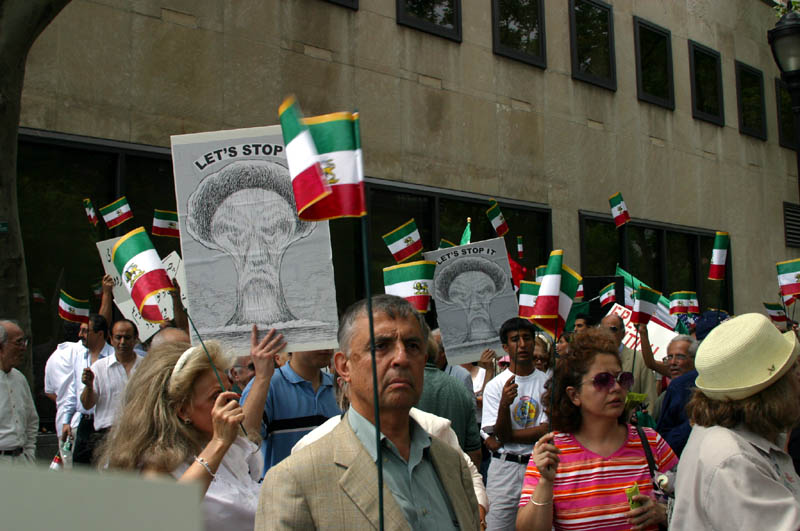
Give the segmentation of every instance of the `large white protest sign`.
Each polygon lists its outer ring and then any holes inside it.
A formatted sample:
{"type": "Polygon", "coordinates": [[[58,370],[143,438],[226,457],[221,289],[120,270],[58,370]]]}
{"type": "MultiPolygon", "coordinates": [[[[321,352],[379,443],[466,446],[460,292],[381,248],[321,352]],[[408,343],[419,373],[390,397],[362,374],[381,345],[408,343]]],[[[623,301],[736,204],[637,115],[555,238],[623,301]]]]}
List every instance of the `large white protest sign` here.
{"type": "MultiPolygon", "coordinates": [[[[97,242],[97,246],[105,272],[113,278],[114,284],[112,291],[114,302],[122,315],[136,324],[140,342],[145,342],[159,330],[159,325],[145,320],[137,308],[123,283],[122,279],[111,258],[113,248],[120,238],[111,239],[97,242]]],[[[181,289],[181,296],[185,307],[187,303],[185,293],[185,280],[180,256],[174,251],[161,260],[170,279],[177,283],[181,289]]],[[[165,292],[160,292],[153,298],[158,305],[162,315],[171,320],[174,314],[172,296],[165,292]]]]}
{"type": "MultiPolygon", "coordinates": [[[[661,360],[665,357],[668,344],[678,334],[652,321],[647,324],[648,335],[655,360],[661,360]]],[[[631,321],[632,311],[623,306],[615,303],[610,310],[607,315],[616,314],[622,318],[625,324],[625,335],[622,342],[624,345],[634,350],[641,350],[640,341],[635,326],[631,321]]]]}
{"type": "Polygon", "coordinates": [[[337,317],[331,247],[327,222],[309,222],[298,219],[280,126],[256,128],[173,136],[171,140],[182,253],[187,283],[184,293],[189,299],[189,314],[203,339],[216,339],[244,353],[249,352],[251,327],[254,323],[261,329],[275,328],[285,337],[288,350],[310,350],[336,347],[337,317]]]}
{"type": "Polygon", "coordinates": [[[484,349],[493,348],[498,355],[503,353],[498,332],[505,321],[518,315],[518,306],[511,280],[511,275],[505,243],[501,237],[489,240],[424,253],[425,259],[437,262],[433,282],[433,294],[444,346],[449,365],[478,361],[484,349]]]}

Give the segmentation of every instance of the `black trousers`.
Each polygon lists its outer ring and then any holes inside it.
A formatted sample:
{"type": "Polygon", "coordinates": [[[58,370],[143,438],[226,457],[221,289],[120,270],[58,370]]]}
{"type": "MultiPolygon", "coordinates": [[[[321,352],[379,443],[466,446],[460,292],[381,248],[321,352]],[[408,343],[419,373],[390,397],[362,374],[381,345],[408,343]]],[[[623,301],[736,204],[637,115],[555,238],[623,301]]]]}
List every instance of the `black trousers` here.
{"type": "Polygon", "coordinates": [[[73,455],[73,463],[88,465],[92,464],[92,455],[97,442],[96,433],[93,425],[94,415],[81,415],[81,419],[77,431],[75,439],[75,445],[73,455]]]}

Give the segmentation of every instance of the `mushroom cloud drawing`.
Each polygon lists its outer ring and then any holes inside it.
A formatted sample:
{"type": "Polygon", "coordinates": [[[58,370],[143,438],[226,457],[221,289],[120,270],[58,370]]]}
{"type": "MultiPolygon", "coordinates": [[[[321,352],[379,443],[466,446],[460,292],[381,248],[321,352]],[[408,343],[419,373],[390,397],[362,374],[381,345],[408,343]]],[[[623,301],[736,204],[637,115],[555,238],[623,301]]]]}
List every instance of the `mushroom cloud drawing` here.
{"type": "Polygon", "coordinates": [[[463,308],[466,313],[466,333],[462,342],[478,341],[496,337],[499,328],[493,325],[489,307],[493,298],[503,291],[507,278],[502,268],[490,260],[477,257],[468,257],[457,260],[438,271],[434,283],[437,298],[445,302],[463,308]]]}
{"type": "Polygon", "coordinates": [[[247,325],[253,323],[275,323],[296,320],[285,300],[280,280],[281,264],[287,248],[293,243],[310,235],[315,224],[300,220],[297,215],[294,196],[288,170],[280,164],[262,160],[234,161],[219,171],[204,178],[189,197],[187,227],[191,236],[208,248],[224,252],[232,258],[237,274],[237,288],[235,310],[227,325],[247,325]]]}

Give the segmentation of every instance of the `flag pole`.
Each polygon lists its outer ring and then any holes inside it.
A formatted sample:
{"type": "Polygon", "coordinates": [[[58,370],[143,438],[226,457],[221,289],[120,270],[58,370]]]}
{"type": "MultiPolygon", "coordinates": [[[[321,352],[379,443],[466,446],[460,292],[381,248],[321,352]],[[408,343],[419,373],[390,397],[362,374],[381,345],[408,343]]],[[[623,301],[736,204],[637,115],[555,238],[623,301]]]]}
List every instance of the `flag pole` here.
{"type": "Polygon", "coordinates": [[[368,213],[361,217],[361,233],[364,274],[364,281],[370,342],[371,365],[372,371],[375,433],[378,481],[378,496],[379,530],[384,531],[384,509],[382,452],[381,443],[380,414],[377,371],[373,319],[371,299],[370,270],[370,264],[368,248],[368,225],[367,221],[368,213]]]}

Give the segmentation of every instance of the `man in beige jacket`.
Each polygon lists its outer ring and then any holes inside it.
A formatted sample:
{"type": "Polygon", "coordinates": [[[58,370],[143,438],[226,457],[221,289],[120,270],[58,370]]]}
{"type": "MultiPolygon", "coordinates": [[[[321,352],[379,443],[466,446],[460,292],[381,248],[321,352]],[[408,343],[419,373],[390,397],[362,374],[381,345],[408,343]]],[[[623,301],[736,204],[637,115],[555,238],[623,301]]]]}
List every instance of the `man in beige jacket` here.
{"type": "MultiPolygon", "coordinates": [[[[406,300],[389,295],[379,295],[372,298],[377,365],[384,481],[383,489],[385,529],[479,529],[478,508],[469,471],[459,453],[439,440],[428,435],[408,414],[422,392],[427,340],[427,329],[422,318],[406,300]]],[[[366,312],[366,300],[362,300],[350,307],[343,317],[339,329],[340,351],[333,356],[337,372],[350,386],[350,411],[331,433],[291,456],[269,471],[265,479],[256,516],[256,530],[279,529],[366,529],[379,527],[378,494],[369,330],[366,312]]]]}

